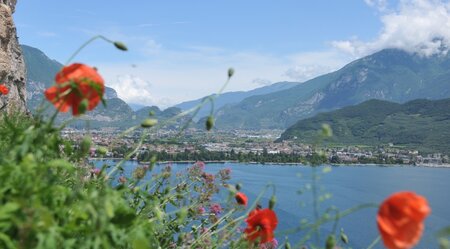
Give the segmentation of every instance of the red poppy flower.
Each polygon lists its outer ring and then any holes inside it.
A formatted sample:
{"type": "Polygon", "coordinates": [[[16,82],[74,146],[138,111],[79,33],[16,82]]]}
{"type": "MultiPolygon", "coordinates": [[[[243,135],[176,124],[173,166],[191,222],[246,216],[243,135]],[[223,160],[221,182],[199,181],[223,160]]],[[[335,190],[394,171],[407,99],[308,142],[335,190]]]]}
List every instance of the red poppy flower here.
{"type": "Polygon", "coordinates": [[[278,221],[276,215],[274,211],[269,209],[260,209],[262,210],[255,209],[249,213],[247,220],[246,218],[247,227],[244,231],[248,240],[253,241],[260,238],[260,243],[265,243],[271,241],[274,237],[274,233],[273,233],[277,226],[278,221]]]}
{"type": "Polygon", "coordinates": [[[91,110],[95,108],[101,100],[103,96],[105,87],[104,86],[104,81],[94,68],[81,64],[76,63],[65,67],[56,75],[55,79],[56,85],[49,88],[45,91],[45,95],[48,100],[53,103],[58,110],[62,112],[67,112],[71,107],[73,115],[78,115],[83,113],[86,109],[91,110]],[[80,106],[84,100],[85,106],[80,106]]]}
{"type": "Polygon", "coordinates": [[[248,201],[248,197],[243,193],[241,192],[237,192],[235,196],[236,202],[241,205],[247,206],[248,201]]]}
{"type": "Polygon", "coordinates": [[[6,95],[9,93],[9,89],[5,86],[7,85],[1,84],[0,87],[0,94],[2,95],[6,95]]]}
{"type": "Polygon", "coordinates": [[[390,249],[405,249],[412,248],[420,240],[424,227],[423,221],[431,211],[425,198],[412,192],[398,192],[387,198],[381,205],[378,212],[377,219],[378,227],[385,246],[390,249]]]}

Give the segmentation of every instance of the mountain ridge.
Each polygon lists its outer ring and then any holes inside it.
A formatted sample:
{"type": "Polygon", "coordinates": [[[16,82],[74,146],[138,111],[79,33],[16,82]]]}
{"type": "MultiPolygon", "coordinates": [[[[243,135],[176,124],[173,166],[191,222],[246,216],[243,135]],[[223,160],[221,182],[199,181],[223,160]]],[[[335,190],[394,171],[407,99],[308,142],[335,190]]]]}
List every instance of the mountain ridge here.
{"type": "MultiPolygon", "coordinates": [[[[145,112],[145,108],[157,110],[155,118],[164,119],[168,119],[182,112],[180,108],[168,108],[162,112],[157,106],[145,107],[139,111],[134,111],[126,102],[119,98],[116,91],[112,88],[105,86],[105,92],[104,97],[107,104],[107,108],[100,104],[97,108],[81,116],[71,124],[75,127],[84,127],[86,121],[89,121],[92,128],[108,127],[125,129],[141,123],[144,119],[150,117],[149,112],[145,112]]],[[[35,107],[36,109],[44,101],[44,90],[54,84],[54,76],[59,72],[63,65],[57,61],[49,58],[40,49],[25,45],[21,45],[23,51],[27,73],[27,104],[29,109],[33,112],[35,107]]],[[[67,120],[72,116],[68,113],[61,113],[57,121],[67,120]]],[[[48,110],[50,112],[54,111],[54,107],[48,110]]],[[[176,123],[172,127],[177,127],[176,123]]]]}
{"type": "Polygon", "coordinates": [[[351,62],[337,71],[322,75],[286,90],[268,94],[246,98],[236,105],[222,107],[218,112],[216,125],[223,129],[232,129],[237,128],[250,129],[273,128],[287,128],[298,120],[310,117],[320,112],[328,111],[351,105],[357,104],[369,99],[383,99],[400,103],[419,98],[439,99],[450,97],[450,55],[425,57],[396,49],[385,49],[378,52],[351,62]]]}
{"type": "Polygon", "coordinates": [[[381,100],[372,99],[359,104],[324,113],[320,113],[313,117],[301,120],[286,130],[277,141],[290,140],[310,144],[315,143],[318,137],[318,131],[323,124],[329,124],[333,132],[333,137],[323,142],[329,144],[346,146],[353,145],[363,145],[374,146],[392,144],[409,148],[418,148],[430,152],[435,152],[450,153],[450,146],[441,141],[449,141],[450,137],[450,98],[445,99],[435,100],[417,99],[402,104],[381,100]]]}
{"type": "MultiPolygon", "coordinates": [[[[214,106],[216,110],[217,110],[227,105],[230,105],[238,103],[244,99],[252,96],[261,95],[269,93],[283,90],[288,89],[302,83],[296,82],[289,82],[285,81],[283,82],[278,82],[267,86],[263,86],[258,88],[246,91],[238,91],[226,92],[221,94],[215,98],[214,102],[214,106]]],[[[204,99],[215,95],[213,94],[206,96],[198,99],[186,101],[173,106],[179,108],[183,110],[188,110],[195,107],[203,101],[204,99]]],[[[210,114],[210,104],[202,106],[199,111],[197,117],[200,119],[210,114]]]]}

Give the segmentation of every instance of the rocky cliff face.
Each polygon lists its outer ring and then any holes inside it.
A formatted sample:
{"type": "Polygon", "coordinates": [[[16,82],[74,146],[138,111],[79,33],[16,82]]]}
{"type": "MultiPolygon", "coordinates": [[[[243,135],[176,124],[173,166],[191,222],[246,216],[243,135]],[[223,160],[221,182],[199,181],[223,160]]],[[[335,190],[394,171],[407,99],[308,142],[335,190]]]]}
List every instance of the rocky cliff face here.
{"type": "Polygon", "coordinates": [[[0,97],[0,112],[6,112],[10,113],[15,110],[23,112],[26,111],[26,92],[25,81],[26,73],[24,61],[20,45],[19,45],[15,27],[12,16],[15,10],[15,7],[17,0],[0,0],[0,84],[4,84],[8,87],[10,91],[8,95],[0,97]]]}

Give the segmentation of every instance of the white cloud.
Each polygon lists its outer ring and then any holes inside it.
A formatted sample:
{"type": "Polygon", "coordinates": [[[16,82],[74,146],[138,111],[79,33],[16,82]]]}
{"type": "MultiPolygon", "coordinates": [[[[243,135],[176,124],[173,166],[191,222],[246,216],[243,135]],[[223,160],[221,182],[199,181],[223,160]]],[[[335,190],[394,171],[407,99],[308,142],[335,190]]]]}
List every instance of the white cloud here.
{"type": "Polygon", "coordinates": [[[294,66],[286,70],[284,74],[291,79],[296,81],[303,82],[323,74],[331,72],[337,70],[351,60],[351,57],[345,55],[338,51],[332,50],[328,50],[326,51],[312,52],[300,53],[290,56],[291,61],[294,66]]]}
{"type": "MultiPolygon", "coordinates": [[[[412,53],[416,52],[422,55],[427,56],[434,54],[446,54],[450,46],[450,4],[446,2],[434,0],[409,0],[411,1],[401,0],[397,9],[383,12],[381,16],[383,27],[378,36],[373,41],[362,41],[356,38],[353,38],[349,40],[337,41],[332,42],[332,46],[357,57],[369,54],[385,48],[396,48],[405,50],[412,53]]],[[[372,1],[366,0],[366,2],[376,7],[378,3],[383,1],[372,1]]]]}
{"type": "Polygon", "coordinates": [[[115,89],[120,97],[130,103],[137,103],[165,107],[185,101],[203,97],[218,91],[227,79],[227,70],[231,67],[235,68],[235,73],[225,91],[241,91],[250,90],[260,86],[282,81],[304,81],[330,71],[341,67],[350,60],[348,55],[342,56],[343,53],[332,49],[314,52],[291,54],[273,54],[265,52],[244,50],[238,51],[201,44],[187,45],[176,47],[165,46],[152,37],[144,34],[140,35],[127,35],[118,28],[107,28],[109,38],[125,42],[129,48],[129,52],[123,56],[129,55],[134,58],[125,62],[119,61],[96,61],[92,63],[99,68],[108,85],[115,89]]]}
{"type": "Polygon", "coordinates": [[[249,90],[272,83],[282,81],[303,81],[339,68],[349,61],[350,57],[334,50],[293,54],[276,56],[259,52],[239,51],[232,51],[215,47],[191,46],[178,50],[171,49],[161,46],[157,53],[142,60],[127,64],[123,63],[114,64],[110,62],[97,63],[107,82],[112,82],[111,86],[117,90],[120,97],[131,103],[155,104],[169,106],[185,101],[203,97],[218,91],[227,79],[227,71],[230,66],[235,69],[235,73],[225,91],[238,91],[249,90]],[[117,77],[130,74],[142,80],[131,80],[130,77],[118,81],[117,77]]]}
{"type": "Polygon", "coordinates": [[[126,103],[136,103],[143,104],[151,106],[156,105],[163,108],[170,106],[172,101],[170,99],[162,97],[157,97],[152,91],[152,87],[151,83],[139,77],[129,74],[125,74],[123,75],[118,75],[116,79],[112,81],[108,81],[108,85],[117,91],[119,98],[123,99],[126,103]]]}
{"type": "Polygon", "coordinates": [[[252,80],[252,83],[257,85],[260,86],[267,86],[273,83],[271,80],[260,78],[256,78],[252,80]]]}
{"type": "Polygon", "coordinates": [[[366,4],[372,7],[374,7],[378,9],[380,11],[385,11],[387,8],[388,4],[387,0],[364,0],[366,4]]]}
{"type": "Polygon", "coordinates": [[[302,82],[315,77],[323,74],[332,71],[332,69],[328,67],[320,65],[308,65],[304,66],[296,66],[287,70],[285,73],[288,77],[296,81],[298,81],[302,82]]]}

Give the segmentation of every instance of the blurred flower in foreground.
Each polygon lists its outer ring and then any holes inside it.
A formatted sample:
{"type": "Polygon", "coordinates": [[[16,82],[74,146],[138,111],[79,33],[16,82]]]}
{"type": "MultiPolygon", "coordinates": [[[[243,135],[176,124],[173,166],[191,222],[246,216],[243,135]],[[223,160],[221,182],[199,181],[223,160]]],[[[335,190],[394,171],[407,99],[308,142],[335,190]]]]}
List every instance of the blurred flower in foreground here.
{"type": "Polygon", "coordinates": [[[61,112],[66,112],[72,107],[72,114],[75,115],[83,114],[87,110],[91,110],[95,108],[102,99],[105,90],[103,78],[99,75],[95,69],[83,64],[75,63],[65,67],[56,75],[55,80],[56,84],[45,91],[46,98],[61,112]]]}
{"type": "Polygon", "coordinates": [[[236,202],[241,205],[247,206],[248,201],[248,197],[243,193],[241,192],[237,192],[235,196],[236,202]]]}
{"type": "Polygon", "coordinates": [[[90,170],[90,172],[92,176],[94,175],[98,176],[99,174],[100,176],[101,170],[97,168],[94,168],[90,170]]]}
{"type": "Polygon", "coordinates": [[[9,93],[9,89],[5,86],[7,85],[1,84],[0,85],[0,94],[2,95],[6,95],[9,93]]]}
{"type": "Polygon", "coordinates": [[[245,230],[246,236],[249,241],[254,241],[260,237],[260,243],[266,243],[274,239],[274,230],[276,229],[278,222],[277,217],[274,211],[269,209],[260,209],[262,210],[255,209],[249,213],[249,217],[246,219],[247,224],[247,228],[245,230]]]}
{"type": "Polygon", "coordinates": [[[378,212],[377,219],[378,227],[385,246],[390,249],[406,249],[411,248],[418,243],[422,234],[424,227],[423,221],[431,211],[427,201],[425,198],[412,192],[398,192],[387,198],[381,205],[378,212]]]}

